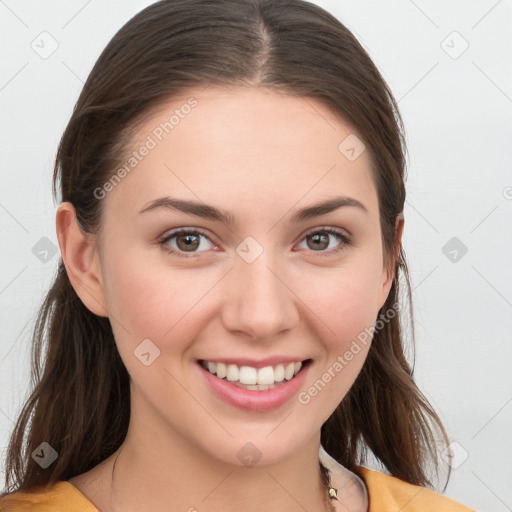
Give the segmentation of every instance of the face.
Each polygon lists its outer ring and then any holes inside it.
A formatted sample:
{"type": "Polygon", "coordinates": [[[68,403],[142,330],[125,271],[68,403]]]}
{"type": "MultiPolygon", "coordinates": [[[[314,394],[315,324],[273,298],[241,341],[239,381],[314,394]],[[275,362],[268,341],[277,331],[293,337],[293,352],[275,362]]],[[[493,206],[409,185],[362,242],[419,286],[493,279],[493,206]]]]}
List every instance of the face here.
{"type": "Polygon", "coordinates": [[[369,152],[363,151],[357,158],[338,147],[343,140],[358,134],[348,125],[318,102],[252,89],[210,89],[194,91],[161,107],[139,130],[131,146],[140,156],[132,169],[101,198],[104,210],[101,237],[95,249],[97,285],[90,285],[88,294],[76,289],[90,310],[109,316],[118,348],[132,381],[132,421],[170,435],[216,459],[241,465],[240,450],[249,441],[259,450],[262,464],[285,458],[311,441],[348,391],[363,365],[370,344],[358,343],[359,351],[351,348],[358,335],[374,325],[392,282],[383,262],[377,193],[370,172],[369,152]],[[276,400],[276,391],[243,390],[224,381],[222,386],[236,389],[219,394],[210,377],[198,361],[252,363],[255,367],[267,366],[271,365],[309,360],[286,386],[292,389],[276,400]],[[198,203],[203,209],[195,213],[152,203],[163,197],[198,203]],[[342,206],[299,216],[301,210],[340,197],[351,198],[354,202],[342,206]],[[236,403],[235,390],[260,396],[273,392],[273,399],[241,397],[244,404],[236,403]],[[226,216],[223,220],[196,214],[208,212],[207,204],[226,216]],[[165,124],[177,110],[172,128],[165,124]],[[97,310],[101,302],[109,313],[97,310]]]}

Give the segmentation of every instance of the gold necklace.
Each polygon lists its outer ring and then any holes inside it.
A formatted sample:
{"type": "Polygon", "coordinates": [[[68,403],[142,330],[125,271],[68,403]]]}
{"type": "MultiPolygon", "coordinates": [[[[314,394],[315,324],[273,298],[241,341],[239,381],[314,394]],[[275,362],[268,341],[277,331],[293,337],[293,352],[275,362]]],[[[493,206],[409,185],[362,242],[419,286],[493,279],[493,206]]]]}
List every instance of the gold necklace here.
{"type": "Polygon", "coordinates": [[[320,467],[325,484],[327,489],[328,503],[330,512],[335,512],[334,506],[331,502],[335,500],[341,503],[338,498],[337,494],[338,490],[332,487],[330,482],[330,478],[329,471],[320,460],[320,467]]]}
{"type": "Polygon", "coordinates": [[[329,490],[328,495],[329,493],[329,497],[332,501],[332,499],[337,499],[335,500],[339,501],[337,497],[337,489],[330,487],[329,490]]]}
{"type": "Polygon", "coordinates": [[[328,495],[329,499],[329,503],[328,501],[329,507],[329,512],[336,512],[334,507],[332,503],[332,500],[335,500],[341,503],[337,497],[337,489],[330,487],[329,488],[328,495]]]}

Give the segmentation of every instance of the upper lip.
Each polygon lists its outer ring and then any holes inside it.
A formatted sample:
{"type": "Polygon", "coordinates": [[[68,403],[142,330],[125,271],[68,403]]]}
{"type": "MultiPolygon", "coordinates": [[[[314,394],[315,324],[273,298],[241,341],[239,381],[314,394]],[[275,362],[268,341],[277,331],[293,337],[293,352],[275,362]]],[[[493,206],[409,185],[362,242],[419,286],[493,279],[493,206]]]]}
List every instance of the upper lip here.
{"type": "Polygon", "coordinates": [[[204,361],[228,364],[234,364],[238,366],[247,366],[257,368],[261,368],[269,366],[276,366],[280,364],[288,364],[294,362],[305,362],[308,358],[300,357],[278,356],[274,356],[259,360],[247,358],[237,358],[229,357],[225,358],[217,357],[200,359],[199,361],[204,361]]]}

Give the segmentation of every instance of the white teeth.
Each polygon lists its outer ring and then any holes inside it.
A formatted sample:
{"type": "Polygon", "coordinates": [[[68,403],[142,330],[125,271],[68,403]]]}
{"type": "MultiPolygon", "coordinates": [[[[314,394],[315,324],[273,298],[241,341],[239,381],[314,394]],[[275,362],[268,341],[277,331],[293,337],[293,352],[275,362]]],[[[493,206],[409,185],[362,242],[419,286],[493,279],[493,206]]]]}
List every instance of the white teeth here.
{"type": "Polygon", "coordinates": [[[281,363],[274,368],[274,381],[277,382],[281,382],[284,380],[285,374],[284,366],[281,363]]]}
{"type": "Polygon", "coordinates": [[[270,366],[258,369],[257,374],[257,380],[258,384],[263,385],[269,385],[274,383],[274,372],[273,367],[270,366]]]}
{"type": "Polygon", "coordinates": [[[237,366],[233,364],[228,364],[227,367],[226,379],[229,381],[238,381],[239,379],[239,370],[237,366]]]}
{"type": "Polygon", "coordinates": [[[217,363],[216,371],[217,375],[219,378],[223,378],[226,377],[227,373],[227,369],[225,364],[223,363],[217,363]]]}
{"type": "MultiPolygon", "coordinates": [[[[239,371],[239,379],[240,383],[248,385],[254,385],[258,383],[257,375],[257,371],[254,367],[242,366],[239,371]]],[[[262,381],[260,384],[264,384],[262,381]]]]}
{"type": "Polygon", "coordinates": [[[290,380],[294,375],[295,364],[294,363],[290,363],[286,366],[285,371],[285,378],[286,380],[290,380]]]}
{"type": "Polygon", "coordinates": [[[234,364],[228,364],[203,361],[202,366],[211,373],[222,379],[224,378],[228,381],[238,383],[249,389],[260,390],[271,388],[275,383],[279,383],[285,380],[291,380],[300,370],[302,366],[302,362],[292,362],[285,365],[279,364],[275,367],[269,366],[257,369],[249,366],[243,366],[239,367],[234,364]]]}

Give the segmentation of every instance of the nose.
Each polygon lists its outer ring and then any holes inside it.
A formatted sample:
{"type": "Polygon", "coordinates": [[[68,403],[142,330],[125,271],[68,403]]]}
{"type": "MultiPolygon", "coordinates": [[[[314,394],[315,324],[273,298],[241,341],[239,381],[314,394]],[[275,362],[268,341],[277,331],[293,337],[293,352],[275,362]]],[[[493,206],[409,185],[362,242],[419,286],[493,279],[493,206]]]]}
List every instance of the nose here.
{"type": "Polygon", "coordinates": [[[242,258],[236,258],[234,267],[229,274],[229,280],[225,285],[225,290],[222,314],[222,320],[225,328],[233,332],[238,331],[246,334],[253,338],[262,340],[274,337],[281,332],[291,329],[297,323],[299,316],[296,305],[297,298],[293,291],[293,283],[288,282],[284,265],[279,265],[275,259],[267,256],[266,250],[254,261],[250,264],[242,258]]]}

